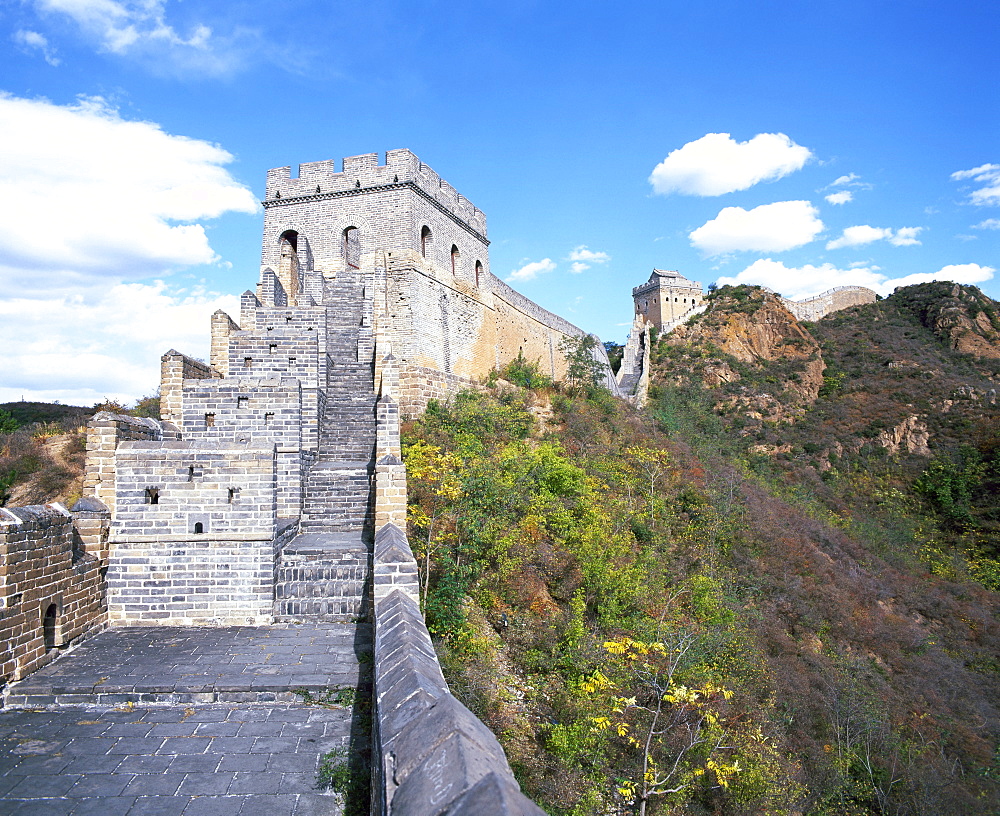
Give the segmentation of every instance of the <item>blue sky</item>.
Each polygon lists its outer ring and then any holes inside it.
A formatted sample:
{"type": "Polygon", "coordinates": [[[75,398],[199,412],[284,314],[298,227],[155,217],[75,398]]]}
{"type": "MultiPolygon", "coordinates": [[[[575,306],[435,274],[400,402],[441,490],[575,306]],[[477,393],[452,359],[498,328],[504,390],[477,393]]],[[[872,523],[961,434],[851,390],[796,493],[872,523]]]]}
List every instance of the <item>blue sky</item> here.
{"type": "Polygon", "coordinates": [[[257,282],[263,183],[267,168],[405,147],[413,151],[488,214],[492,271],[538,302],[607,340],[623,340],[632,314],[630,291],[656,268],[676,269],[693,280],[762,283],[795,298],[854,282],[888,292],[897,284],[939,277],[974,283],[1000,298],[1000,57],[996,46],[1000,8],[995,2],[658,2],[561,4],[538,2],[204,2],[200,0],[7,0],[0,6],[0,330],[0,402],[23,397],[89,404],[106,397],[131,400],[156,390],[159,354],[170,348],[206,357],[209,313],[220,307],[237,314],[236,297],[257,282]]]}

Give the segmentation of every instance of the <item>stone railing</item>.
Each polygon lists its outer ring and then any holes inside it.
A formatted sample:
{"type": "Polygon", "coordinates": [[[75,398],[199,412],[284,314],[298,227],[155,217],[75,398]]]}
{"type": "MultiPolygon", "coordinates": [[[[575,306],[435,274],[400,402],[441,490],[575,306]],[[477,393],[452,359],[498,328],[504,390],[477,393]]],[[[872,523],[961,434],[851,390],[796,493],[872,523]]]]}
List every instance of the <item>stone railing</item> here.
{"type": "Polygon", "coordinates": [[[418,567],[405,535],[406,477],[399,441],[399,412],[394,393],[399,384],[395,360],[385,347],[376,347],[378,386],[376,462],[374,479],[376,532],[373,559],[374,636],[374,681],[372,738],[372,816],[543,816],[544,812],[521,793],[498,740],[482,722],[449,691],[420,609],[418,567]]]}

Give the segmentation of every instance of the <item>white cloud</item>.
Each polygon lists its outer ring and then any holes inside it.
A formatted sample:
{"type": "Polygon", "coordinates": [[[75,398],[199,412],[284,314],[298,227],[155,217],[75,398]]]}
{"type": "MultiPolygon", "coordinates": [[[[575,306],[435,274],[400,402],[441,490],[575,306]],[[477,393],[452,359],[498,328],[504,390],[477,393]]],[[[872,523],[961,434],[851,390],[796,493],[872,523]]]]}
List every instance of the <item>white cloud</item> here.
{"type": "Polygon", "coordinates": [[[974,229],[1000,230],[1000,219],[992,218],[983,221],[971,227],[974,229]]]}
{"type": "Polygon", "coordinates": [[[173,345],[188,354],[207,345],[210,312],[221,307],[238,313],[237,299],[198,289],[184,291],[165,283],[136,282],[143,278],[163,277],[182,267],[217,262],[203,224],[227,212],[256,213],[258,205],[252,192],[224,169],[233,157],[217,145],[166,133],[154,123],[127,121],[100,99],[84,99],[69,107],[0,95],[0,250],[0,278],[6,284],[0,296],[0,346],[5,350],[1,394],[7,398],[59,399],[87,403],[107,397],[133,399],[156,388],[160,355],[173,345]]]}
{"type": "Polygon", "coordinates": [[[825,196],[825,199],[828,203],[836,205],[843,205],[853,200],[853,194],[849,191],[842,191],[825,196]]]}
{"type": "Polygon", "coordinates": [[[610,260],[610,255],[604,252],[595,252],[590,250],[584,245],[580,245],[571,250],[566,260],[572,261],[570,272],[574,274],[579,274],[589,268],[593,264],[603,264],[610,260]]]}
{"type": "Polygon", "coordinates": [[[921,243],[916,236],[923,231],[924,227],[905,227],[896,230],[893,236],[888,239],[890,244],[897,246],[903,246],[920,245],[921,243]]]}
{"type": "Polygon", "coordinates": [[[875,228],[868,225],[861,225],[845,228],[841,237],[827,243],[826,248],[830,250],[845,247],[850,247],[863,245],[887,238],[892,235],[892,230],[885,228],[875,228]]]}
{"type": "Polygon", "coordinates": [[[917,273],[899,278],[888,280],[883,284],[884,289],[891,291],[897,287],[905,286],[937,280],[943,280],[966,284],[975,284],[991,280],[996,269],[994,268],[973,263],[949,265],[934,273],[917,273]]]}
{"type": "Polygon", "coordinates": [[[838,186],[851,185],[856,182],[859,176],[853,172],[849,174],[841,176],[833,181],[830,186],[838,186]]]}
{"type": "Polygon", "coordinates": [[[780,252],[809,243],[825,228],[819,219],[817,210],[809,201],[785,201],[760,206],[748,211],[740,207],[726,207],[716,217],[689,234],[691,244],[709,256],[713,256],[736,251],[780,252]]]}
{"type": "Polygon", "coordinates": [[[652,171],[649,180],[656,194],[680,193],[701,196],[714,196],[746,189],[762,181],[776,180],[802,168],[812,154],[810,150],[795,143],[783,133],[762,133],[745,142],[737,142],[727,133],[710,133],[673,151],[652,171]]]}
{"type": "Polygon", "coordinates": [[[719,278],[717,282],[721,285],[755,284],[765,286],[776,291],[793,300],[799,300],[817,295],[834,287],[852,285],[870,288],[883,295],[888,295],[897,287],[935,280],[947,280],[959,283],[978,283],[992,279],[995,268],[973,264],[949,265],[934,273],[919,273],[897,278],[878,273],[879,267],[871,265],[860,266],[853,264],[848,268],[842,269],[828,263],[817,266],[807,264],[801,267],[787,267],[782,262],[768,259],[759,259],[735,276],[719,278]]]}
{"type": "Polygon", "coordinates": [[[568,255],[567,260],[584,262],[589,263],[603,263],[610,260],[610,256],[604,252],[595,252],[588,249],[586,245],[581,245],[574,248],[568,255]]]}
{"type": "Polygon", "coordinates": [[[60,61],[56,55],[55,49],[51,47],[47,39],[40,33],[30,30],[18,30],[13,36],[14,41],[27,49],[34,49],[40,51],[43,58],[49,65],[54,67],[59,65],[60,61]]]}
{"type": "Polygon", "coordinates": [[[0,340],[5,354],[3,383],[0,387],[0,402],[20,399],[59,400],[73,404],[93,404],[107,397],[127,402],[154,391],[159,385],[159,357],[172,347],[192,356],[208,356],[210,315],[220,308],[238,317],[240,298],[196,289],[185,291],[172,289],[159,280],[154,283],[118,283],[90,298],[77,294],[60,293],[53,297],[16,297],[0,301],[0,340]]]}
{"type": "Polygon", "coordinates": [[[166,133],[155,123],[124,120],[100,98],[83,99],[71,106],[58,106],[44,100],[28,100],[0,94],[0,228],[0,264],[9,282],[17,286],[40,287],[90,279],[134,279],[166,274],[174,267],[208,263],[216,259],[201,221],[232,211],[252,214],[259,208],[254,194],[223,167],[234,157],[215,144],[166,133]]]}
{"type": "Polygon", "coordinates": [[[869,183],[861,181],[859,174],[852,173],[838,177],[823,189],[828,189],[836,187],[849,187],[862,190],[868,190],[872,189],[873,185],[869,183]]]}
{"type": "Polygon", "coordinates": [[[144,59],[150,68],[160,71],[178,70],[213,75],[229,74],[243,63],[242,55],[233,38],[217,38],[208,24],[194,23],[184,35],[166,21],[165,0],[34,0],[34,5],[44,15],[60,15],[70,18],[78,27],[85,37],[95,43],[99,50],[117,55],[144,59]]]}
{"type": "Polygon", "coordinates": [[[1000,164],[985,164],[969,170],[955,172],[951,174],[951,179],[956,181],[971,180],[982,186],[968,194],[971,202],[977,205],[1000,205],[1000,164]]]}
{"type": "Polygon", "coordinates": [[[528,281],[535,279],[538,275],[553,271],[556,267],[556,263],[548,258],[546,258],[540,261],[530,262],[516,270],[512,271],[510,275],[505,279],[509,282],[528,281]]]}
{"type": "Polygon", "coordinates": [[[886,240],[894,246],[902,246],[917,245],[921,243],[916,236],[924,229],[920,227],[905,227],[895,231],[889,228],[878,228],[867,225],[859,225],[850,227],[844,229],[841,237],[826,243],[826,249],[828,250],[865,245],[880,240],[886,240]]]}

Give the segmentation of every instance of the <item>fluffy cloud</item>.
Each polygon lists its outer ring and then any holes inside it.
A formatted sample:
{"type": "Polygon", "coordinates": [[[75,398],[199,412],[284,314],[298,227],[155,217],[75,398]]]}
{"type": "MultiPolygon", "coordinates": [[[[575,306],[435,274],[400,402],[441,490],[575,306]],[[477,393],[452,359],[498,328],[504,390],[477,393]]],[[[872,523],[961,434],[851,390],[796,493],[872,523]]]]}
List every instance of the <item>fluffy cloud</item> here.
{"type": "Polygon", "coordinates": [[[920,245],[921,243],[916,236],[925,229],[921,227],[906,227],[896,230],[893,236],[889,238],[889,243],[895,246],[903,246],[920,245]]]}
{"type": "Polygon", "coordinates": [[[969,194],[970,202],[977,205],[1000,205],[1000,164],[985,164],[969,170],[953,172],[950,179],[958,181],[971,180],[981,186],[969,194]]]}
{"type": "Polygon", "coordinates": [[[35,50],[39,51],[46,62],[53,67],[60,65],[60,60],[56,57],[56,53],[54,49],[50,47],[48,40],[41,34],[37,32],[29,30],[18,30],[13,36],[13,40],[18,44],[29,50],[35,50]]]}
{"type": "Polygon", "coordinates": [[[974,229],[1000,230],[1000,219],[990,218],[983,221],[971,227],[974,229]]]}
{"type": "Polygon", "coordinates": [[[883,239],[895,246],[919,245],[921,243],[916,236],[924,229],[920,227],[907,227],[894,231],[888,228],[877,228],[867,225],[859,225],[850,227],[844,229],[841,237],[831,241],[825,245],[828,250],[865,245],[883,239]]]}
{"type": "Polygon", "coordinates": [[[171,70],[192,71],[200,74],[221,75],[230,73],[242,64],[242,56],[234,41],[215,37],[211,28],[203,23],[194,23],[184,35],[166,21],[164,0],[34,0],[34,5],[43,16],[61,16],[71,19],[87,39],[95,43],[99,50],[117,55],[143,58],[150,67],[160,71],[171,70]]]}
{"type": "Polygon", "coordinates": [[[839,191],[825,196],[825,199],[828,203],[836,205],[843,205],[853,200],[853,194],[849,191],[839,191]]]}
{"type": "Polygon", "coordinates": [[[781,133],[762,133],[745,142],[737,142],[727,133],[710,133],[671,152],[653,171],[649,179],[656,194],[680,193],[701,196],[714,196],[746,189],[762,181],[775,180],[802,168],[812,154],[810,150],[793,142],[789,137],[781,133]]]}
{"type": "Polygon", "coordinates": [[[210,315],[219,308],[238,316],[239,297],[209,292],[200,287],[188,291],[172,289],[159,280],[154,283],[119,283],[91,297],[63,292],[51,298],[18,297],[0,301],[0,343],[4,349],[4,376],[0,391],[0,402],[22,399],[59,400],[72,404],[93,404],[107,397],[127,402],[154,391],[159,385],[159,357],[172,346],[195,357],[208,355],[210,315]]]}
{"type": "Polygon", "coordinates": [[[231,211],[254,214],[259,206],[250,189],[232,177],[224,167],[234,157],[215,144],[165,133],[157,124],[124,120],[101,99],[83,99],[71,106],[58,106],[43,100],[25,100],[2,94],[0,101],[0,204],[0,265],[8,281],[17,286],[42,287],[90,278],[135,279],[165,274],[174,267],[214,262],[215,258],[200,220],[214,218],[231,211]],[[38,226],[45,225],[43,241],[38,226]]]}
{"type": "Polygon", "coordinates": [[[590,250],[584,245],[580,245],[573,249],[566,258],[572,262],[570,272],[574,274],[578,274],[589,268],[593,264],[603,264],[610,260],[610,256],[604,252],[595,252],[590,250]]]}
{"type": "Polygon", "coordinates": [[[505,279],[509,282],[529,281],[535,279],[539,274],[543,274],[551,271],[556,268],[556,263],[548,258],[546,258],[540,261],[530,262],[515,270],[505,279]]]}
{"type": "Polygon", "coordinates": [[[780,252],[809,243],[825,228],[816,209],[809,201],[788,201],[762,205],[749,211],[739,207],[726,207],[716,217],[689,234],[691,244],[710,257],[736,251],[780,252]]]}
{"type": "Polygon", "coordinates": [[[943,280],[966,284],[978,284],[992,279],[996,268],[971,263],[965,264],[947,265],[937,272],[933,273],[917,273],[899,278],[888,280],[883,284],[885,294],[897,287],[906,286],[938,280],[943,280]]]}
{"type": "Polygon", "coordinates": [[[768,258],[758,260],[735,276],[718,278],[718,285],[755,284],[765,286],[793,300],[799,300],[817,295],[834,287],[851,285],[868,287],[884,295],[890,294],[896,287],[935,280],[947,280],[959,283],[978,283],[992,279],[995,268],[973,264],[949,265],[934,273],[920,273],[892,279],[878,272],[878,267],[869,265],[861,266],[853,264],[845,270],[828,263],[817,266],[807,264],[801,267],[787,267],[781,262],[768,258]]]}
{"type": "Polygon", "coordinates": [[[227,212],[256,213],[258,205],[252,192],[224,169],[233,157],[217,145],[166,133],[154,123],[126,121],[100,99],[86,99],[68,107],[0,95],[0,228],[0,277],[6,285],[0,299],[0,343],[4,349],[3,397],[93,402],[106,396],[130,400],[157,387],[159,356],[174,344],[186,353],[205,348],[209,314],[219,307],[238,311],[237,299],[199,289],[182,290],[168,284],[137,281],[167,275],[181,267],[217,262],[203,223],[227,212]]]}

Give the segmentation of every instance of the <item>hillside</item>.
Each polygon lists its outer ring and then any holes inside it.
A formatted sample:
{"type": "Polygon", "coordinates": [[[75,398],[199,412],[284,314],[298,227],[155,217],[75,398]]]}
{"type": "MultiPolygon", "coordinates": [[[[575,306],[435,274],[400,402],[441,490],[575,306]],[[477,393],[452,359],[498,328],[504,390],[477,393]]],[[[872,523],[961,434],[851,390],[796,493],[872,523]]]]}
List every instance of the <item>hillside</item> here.
{"type": "Polygon", "coordinates": [[[593,388],[567,394],[516,366],[490,387],[433,408],[407,428],[406,456],[411,478],[411,539],[428,577],[426,611],[455,690],[501,737],[525,789],[553,813],[981,814],[1000,810],[1000,635],[995,504],[997,478],[996,361],[995,305],[974,289],[930,284],[808,324],[799,323],[766,291],[743,288],[718,290],[700,319],[655,345],[654,397],[646,413],[632,412],[593,388]]]}
{"type": "Polygon", "coordinates": [[[29,402],[0,403],[0,505],[21,506],[58,501],[69,507],[81,496],[85,453],[85,425],[95,409],[51,403],[29,402]]]}

